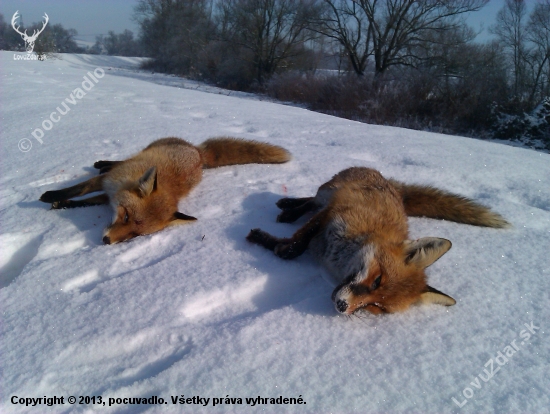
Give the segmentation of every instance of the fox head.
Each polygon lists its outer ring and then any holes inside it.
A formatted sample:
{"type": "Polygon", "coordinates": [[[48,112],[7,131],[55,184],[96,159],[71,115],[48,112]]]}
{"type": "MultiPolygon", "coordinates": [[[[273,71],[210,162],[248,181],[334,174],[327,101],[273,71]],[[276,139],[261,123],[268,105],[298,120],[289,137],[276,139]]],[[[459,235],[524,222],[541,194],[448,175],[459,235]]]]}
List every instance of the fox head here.
{"type": "Polygon", "coordinates": [[[177,204],[171,209],[167,207],[175,204],[169,194],[163,194],[157,187],[157,172],[156,167],[151,167],[136,181],[129,181],[116,193],[111,201],[114,212],[113,223],[104,230],[103,243],[112,244],[128,240],[137,236],[151,234],[170,226],[196,220],[196,218],[184,214],[176,210],[177,204]]]}
{"type": "Polygon", "coordinates": [[[403,311],[415,304],[439,304],[447,306],[451,306],[456,303],[454,299],[426,284],[425,268],[429,266],[437,260],[451,248],[451,242],[445,239],[428,237],[413,241],[407,240],[399,244],[383,247],[370,247],[360,252],[362,265],[361,270],[348,276],[333,292],[332,299],[338,312],[349,315],[361,309],[377,314],[403,311]]]}

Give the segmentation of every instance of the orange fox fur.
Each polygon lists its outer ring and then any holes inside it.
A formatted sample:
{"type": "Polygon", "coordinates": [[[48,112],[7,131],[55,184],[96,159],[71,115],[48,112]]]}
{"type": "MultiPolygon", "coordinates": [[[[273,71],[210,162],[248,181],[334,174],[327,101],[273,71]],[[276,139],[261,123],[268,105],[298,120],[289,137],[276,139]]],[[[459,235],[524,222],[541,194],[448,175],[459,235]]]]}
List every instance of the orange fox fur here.
{"type": "Polygon", "coordinates": [[[163,138],[152,143],[138,154],[124,161],[98,161],[93,165],[100,170],[100,175],[75,186],[55,191],[46,191],[39,199],[44,202],[51,203],[53,209],[79,207],[110,203],[114,211],[114,218],[112,224],[106,228],[103,239],[104,243],[109,244],[124,241],[140,235],[145,235],[161,230],[167,226],[197,220],[178,211],[178,201],[189,193],[202,179],[202,168],[213,168],[226,165],[254,163],[283,163],[289,161],[291,156],[285,149],[270,144],[225,137],[210,139],[197,146],[179,138],[163,138]],[[70,200],[70,198],[81,196],[96,191],[105,191],[102,194],[82,200],[70,200]]]}
{"type": "Polygon", "coordinates": [[[369,168],[355,167],[342,171],[320,187],[315,197],[303,198],[283,198],[276,203],[282,210],[277,222],[293,222],[308,211],[316,211],[315,215],[290,238],[277,238],[259,229],[252,229],[246,239],[270,250],[283,259],[293,259],[308,249],[326,270],[336,286],[331,297],[337,311],[343,314],[351,314],[362,309],[375,314],[404,311],[412,305],[433,303],[450,306],[455,304],[455,299],[427,285],[425,269],[451,248],[451,242],[445,239],[429,237],[411,241],[408,235],[407,216],[423,216],[469,224],[497,228],[509,227],[509,223],[497,213],[466,198],[427,186],[409,185],[392,180],[387,180],[377,171],[369,168]]]}

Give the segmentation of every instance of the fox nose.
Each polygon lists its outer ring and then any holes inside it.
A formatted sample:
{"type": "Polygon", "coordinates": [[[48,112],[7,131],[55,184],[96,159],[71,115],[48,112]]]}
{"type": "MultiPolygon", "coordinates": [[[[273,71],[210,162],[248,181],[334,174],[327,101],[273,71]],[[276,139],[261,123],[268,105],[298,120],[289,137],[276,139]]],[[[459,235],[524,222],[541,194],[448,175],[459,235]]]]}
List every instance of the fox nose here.
{"type": "Polygon", "coordinates": [[[344,313],[348,307],[348,305],[346,301],[342,300],[338,300],[336,303],[336,308],[340,313],[344,313]]]}
{"type": "Polygon", "coordinates": [[[111,244],[111,242],[109,236],[104,236],[102,240],[105,244],[111,244]]]}

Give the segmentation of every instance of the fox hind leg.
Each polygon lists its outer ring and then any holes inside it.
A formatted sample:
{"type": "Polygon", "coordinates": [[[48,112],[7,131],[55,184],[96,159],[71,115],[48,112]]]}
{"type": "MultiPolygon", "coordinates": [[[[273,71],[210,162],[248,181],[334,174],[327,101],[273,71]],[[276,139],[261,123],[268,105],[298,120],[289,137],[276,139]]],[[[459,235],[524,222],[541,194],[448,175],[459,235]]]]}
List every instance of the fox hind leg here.
{"type": "Polygon", "coordinates": [[[296,208],[304,204],[309,201],[313,200],[313,197],[305,197],[303,198],[282,198],[276,202],[277,207],[278,207],[283,210],[296,208]]]}
{"type": "Polygon", "coordinates": [[[277,217],[277,222],[288,223],[292,223],[305,214],[316,209],[317,205],[312,198],[304,203],[293,208],[285,208],[277,217]]]}
{"type": "Polygon", "coordinates": [[[248,241],[262,246],[267,249],[272,251],[281,258],[288,260],[295,258],[304,253],[312,239],[321,231],[328,216],[326,210],[322,210],[314,216],[290,238],[278,238],[269,234],[259,229],[255,229],[251,230],[247,237],[248,241]]]}

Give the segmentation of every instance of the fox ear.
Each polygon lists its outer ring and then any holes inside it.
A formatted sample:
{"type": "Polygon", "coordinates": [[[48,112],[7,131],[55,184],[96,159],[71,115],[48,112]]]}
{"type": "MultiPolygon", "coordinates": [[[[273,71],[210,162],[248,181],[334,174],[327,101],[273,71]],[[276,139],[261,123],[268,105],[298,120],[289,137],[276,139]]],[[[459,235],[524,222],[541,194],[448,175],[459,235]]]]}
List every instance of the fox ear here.
{"type": "Polygon", "coordinates": [[[447,295],[428,285],[427,286],[426,291],[420,295],[420,299],[419,304],[425,305],[426,304],[435,304],[447,306],[451,306],[457,303],[452,297],[447,295]]]}
{"type": "Polygon", "coordinates": [[[436,261],[450,249],[452,245],[450,241],[446,239],[431,237],[426,237],[414,241],[408,240],[404,241],[405,247],[405,263],[417,266],[419,268],[426,268],[436,261]]]}
{"type": "Polygon", "coordinates": [[[138,182],[140,191],[143,197],[149,196],[157,187],[157,172],[156,167],[153,166],[147,170],[139,180],[138,182]]]}
{"type": "Polygon", "coordinates": [[[182,224],[186,222],[192,221],[196,221],[198,219],[180,212],[176,211],[173,215],[172,219],[170,224],[173,225],[182,224]]]}

